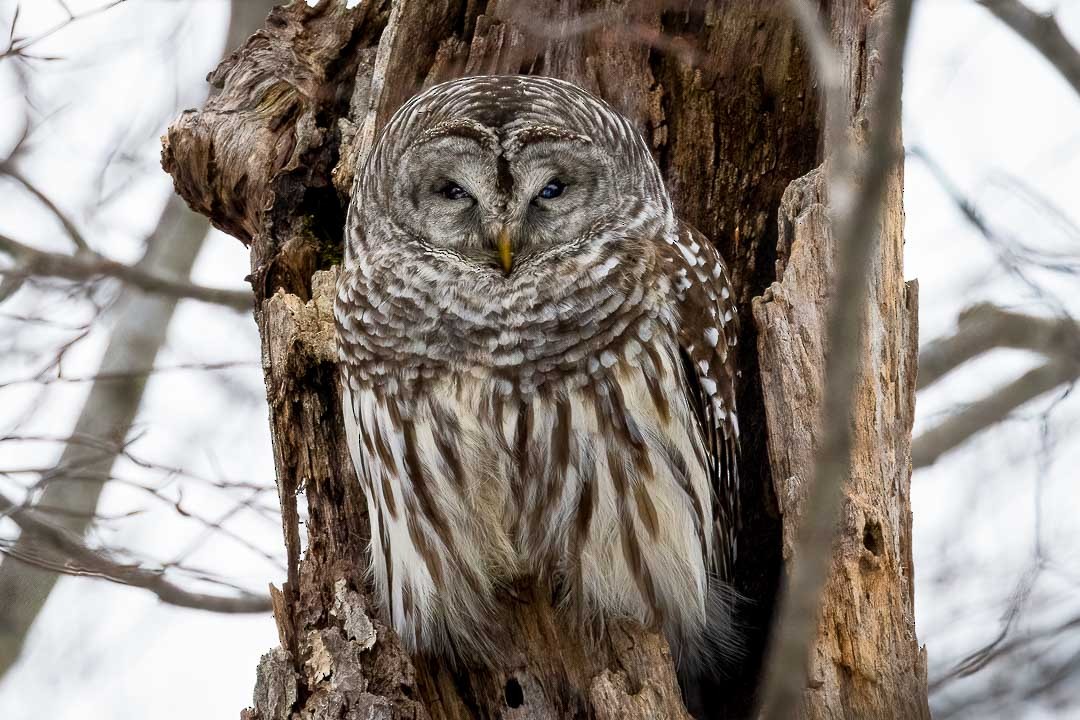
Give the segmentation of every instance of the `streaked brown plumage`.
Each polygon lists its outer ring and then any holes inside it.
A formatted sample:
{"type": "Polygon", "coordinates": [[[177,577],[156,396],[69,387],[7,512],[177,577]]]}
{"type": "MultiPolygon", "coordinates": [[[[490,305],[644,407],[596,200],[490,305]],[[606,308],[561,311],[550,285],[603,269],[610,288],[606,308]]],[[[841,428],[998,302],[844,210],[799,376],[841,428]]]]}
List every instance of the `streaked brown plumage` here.
{"type": "Polygon", "coordinates": [[[540,576],[562,590],[563,604],[581,611],[583,622],[626,616],[661,627],[687,661],[702,657],[709,634],[722,643],[729,639],[728,590],[738,524],[735,393],[735,308],[726,269],[712,244],[675,217],[655,163],[631,124],[593,96],[560,80],[514,77],[474,77],[434,87],[410,101],[389,122],[359,174],[349,210],[346,257],[336,305],[346,422],[352,455],[371,515],[372,574],[389,620],[411,649],[481,659],[492,651],[497,589],[520,576],[540,576]]]}

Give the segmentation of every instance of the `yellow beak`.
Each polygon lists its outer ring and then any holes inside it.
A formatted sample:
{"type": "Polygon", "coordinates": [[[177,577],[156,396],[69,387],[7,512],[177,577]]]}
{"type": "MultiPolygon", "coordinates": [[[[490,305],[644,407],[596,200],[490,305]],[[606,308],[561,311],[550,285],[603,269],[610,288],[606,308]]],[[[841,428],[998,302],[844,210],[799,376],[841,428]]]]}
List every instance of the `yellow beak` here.
{"type": "Polygon", "coordinates": [[[508,231],[505,227],[502,227],[499,232],[497,240],[497,245],[500,261],[503,268],[506,273],[510,273],[512,266],[512,261],[513,257],[510,239],[508,231]]]}

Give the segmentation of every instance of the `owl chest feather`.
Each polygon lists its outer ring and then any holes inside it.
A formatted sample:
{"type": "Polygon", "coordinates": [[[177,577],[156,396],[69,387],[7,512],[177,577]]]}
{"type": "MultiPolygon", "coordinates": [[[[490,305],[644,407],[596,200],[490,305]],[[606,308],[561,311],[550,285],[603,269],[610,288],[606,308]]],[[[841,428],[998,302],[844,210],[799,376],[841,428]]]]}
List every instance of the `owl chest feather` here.
{"type": "Polygon", "coordinates": [[[453,613],[482,612],[496,587],[517,576],[534,575],[565,589],[569,600],[648,622],[666,619],[677,631],[704,621],[677,615],[703,611],[711,546],[709,527],[711,500],[703,441],[684,395],[678,348],[669,330],[654,322],[639,329],[637,339],[599,352],[594,363],[585,358],[574,373],[566,373],[531,393],[508,392],[505,374],[461,369],[404,395],[361,384],[349,389],[346,399],[355,414],[353,453],[371,512],[373,574],[398,631],[413,635],[417,648],[448,643],[453,613]],[[444,622],[415,623],[416,613],[445,618],[444,622]]]}
{"type": "Polygon", "coordinates": [[[357,178],[346,222],[346,251],[334,306],[349,449],[370,511],[372,581],[389,622],[411,650],[483,658],[497,655],[498,589],[519,576],[534,576],[561,593],[563,608],[577,607],[586,619],[630,618],[661,625],[677,653],[701,650],[710,603],[719,586],[712,571],[731,574],[738,513],[734,352],[736,329],[732,289],[716,247],[677,218],[658,166],[631,122],[581,89],[551,78],[493,76],[462,79],[430,88],[403,105],[380,132],[357,178]]]}

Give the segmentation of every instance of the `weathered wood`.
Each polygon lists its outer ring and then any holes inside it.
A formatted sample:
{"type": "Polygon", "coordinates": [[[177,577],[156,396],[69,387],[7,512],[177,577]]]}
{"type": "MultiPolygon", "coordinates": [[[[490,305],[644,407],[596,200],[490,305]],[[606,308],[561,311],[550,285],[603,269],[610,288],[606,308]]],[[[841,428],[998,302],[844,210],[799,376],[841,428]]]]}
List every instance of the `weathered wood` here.
{"type": "MultiPolygon", "coordinates": [[[[876,250],[867,279],[869,309],[860,336],[860,373],[854,392],[851,481],[844,489],[844,503],[804,698],[806,718],[863,717],[928,719],[925,654],[915,639],[910,501],[911,439],[917,369],[917,284],[903,282],[903,165],[899,160],[888,176],[876,250]]],[[[833,283],[836,247],[831,226],[824,165],[790,184],[780,204],[777,279],[753,304],[766,413],[772,481],[782,519],[782,549],[786,568],[797,562],[793,548],[821,434],[818,422],[823,407],[826,314],[833,283]]],[[[853,151],[857,156],[865,145],[865,101],[880,71],[881,29],[887,2],[871,7],[853,1],[832,4],[832,37],[838,48],[853,151]]]]}
{"type": "MultiPolygon", "coordinates": [[[[534,3],[487,0],[367,0],[351,11],[335,0],[324,0],[313,9],[300,1],[274,11],[264,28],[210,76],[220,91],[202,110],[187,112],[169,129],[162,158],[181,195],[219,227],[249,243],[290,571],[276,615],[283,647],[264,662],[253,717],[277,717],[283,702],[302,718],[360,717],[431,718],[688,717],[666,645],[655,632],[619,623],[595,640],[579,635],[551,610],[551,591],[526,579],[503,599],[513,610],[512,642],[502,666],[449,668],[421,659],[411,661],[364,601],[365,509],[344,442],[329,322],[332,275],[324,272],[340,261],[343,213],[354,177],[379,129],[399,105],[421,88],[459,75],[497,72],[549,74],[576,82],[609,101],[638,125],[658,159],[681,215],[711,237],[729,260],[743,313],[741,406],[745,519],[735,583],[745,596],[746,655],[715,679],[685,678],[685,703],[699,718],[749,717],[767,628],[781,570],[781,547],[798,511],[791,481],[813,449],[812,419],[791,432],[792,448],[779,444],[777,409],[787,406],[809,419],[822,352],[811,342],[803,354],[787,355],[768,324],[750,322],[750,302],[780,275],[780,292],[802,304],[791,332],[816,332],[809,319],[822,310],[829,275],[823,267],[803,295],[792,284],[824,235],[791,235],[801,216],[790,200],[778,214],[785,189],[818,163],[820,114],[809,65],[793,23],[778,1],[631,3],[614,0],[544,0],[534,3]],[[306,494],[308,544],[302,560],[296,496],[306,494]]],[[[899,256],[873,277],[890,321],[878,329],[899,334],[874,336],[883,405],[867,408],[888,421],[874,435],[890,453],[882,468],[903,468],[910,422],[913,329],[913,308],[905,309],[899,256]]],[[[886,591],[904,583],[911,568],[906,473],[897,472],[895,496],[880,493],[879,472],[852,496],[878,555],[857,554],[829,592],[886,591]]],[[[903,594],[879,617],[851,599],[843,619],[843,654],[830,650],[821,657],[821,682],[839,689],[838,673],[876,673],[882,685],[898,681],[876,657],[896,649],[859,642],[868,623],[893,632],[898,648],[911,628],[903,594]]],[[[868,14],[852,1],[830,3],[851,67],[863,62],[861,45],[868,14]]],[[[844,716],[834,692],[812,717],[844,716]]],[[[917,651],[912,633],[899,652],[917,651]]],[[[890,635],[874,630],[869,643],[890,635]]]]}
{"type": "MultiPolygon", "coordinates": [[[[888,257],[902,250],[899,193],[890,195],[881,262],[874,263],[881,276],[867,279],[876,291],[864,337],[862,378],[857,387],[854,461],[829,583],[826,589],[807,693],[808,717],[929,718],[926,702],[925,658],[915,639],[911,568],[910,444],[917,351],[917,285],[905,285],[899,270],[886,270],[888,257]]],[[[791,185],[781,205],[782,246],[789,248],[780,271],[781,280],[754,302],[754,318],[759,328],[758,346],[769,431],[769,446],[774,488],[783,519],[782,546],[785,563],[795,562],[793,544],[819,435],[816,425],[822,402],[823,332],[833,249],[821,171],[816,171],[791,185]]]]}

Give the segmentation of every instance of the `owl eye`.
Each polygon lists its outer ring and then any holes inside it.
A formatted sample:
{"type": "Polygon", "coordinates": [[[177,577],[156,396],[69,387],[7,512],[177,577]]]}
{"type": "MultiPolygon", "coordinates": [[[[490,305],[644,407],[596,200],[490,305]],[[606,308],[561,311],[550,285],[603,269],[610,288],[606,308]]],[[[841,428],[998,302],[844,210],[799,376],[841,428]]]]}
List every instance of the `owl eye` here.
{"type": "Polygon", "coordinates": [[[559,197],[567,186],[557,178],[552,178],[538,194],[538,198],[549,200],[559,197]]]}
{"type": "Polygon", "coordinates": [[[449,182],[439,190],[439,193],[449,200],[454,200],[471,199],[471,195],[466,190],[456,183],[449,182]]]}

